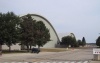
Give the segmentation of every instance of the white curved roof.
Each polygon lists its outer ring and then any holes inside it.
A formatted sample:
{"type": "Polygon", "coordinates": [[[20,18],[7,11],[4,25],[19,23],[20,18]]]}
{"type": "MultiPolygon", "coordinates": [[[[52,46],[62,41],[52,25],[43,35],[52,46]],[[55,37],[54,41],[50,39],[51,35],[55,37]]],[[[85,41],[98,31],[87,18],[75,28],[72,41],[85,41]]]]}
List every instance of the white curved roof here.
{"type": "Polygon", "coordinates": [[[34,20],[39,21],[43,21],[45,25],[50,31],[51,41],[50,41],[45,45],[43,46],[46,47],[50,47],[48,48],[52,47],[56,47],[54,46],[60,42],[60,41],[57,33],[52,25],[47,19],[42,16],[35,14],[30,14],[34,20]]]}

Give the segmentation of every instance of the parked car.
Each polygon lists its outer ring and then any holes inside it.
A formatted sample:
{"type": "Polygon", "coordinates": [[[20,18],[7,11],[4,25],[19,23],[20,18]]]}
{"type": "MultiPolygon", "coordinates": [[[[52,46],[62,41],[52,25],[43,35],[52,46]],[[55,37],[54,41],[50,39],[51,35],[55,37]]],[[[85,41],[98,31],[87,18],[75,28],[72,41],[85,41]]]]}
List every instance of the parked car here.
{"type": "Polygon", "coordinates": [[[31,53],[37,53],[37,55],[40,51],[40,49],[36,48],[32,48],[31,53]]]}

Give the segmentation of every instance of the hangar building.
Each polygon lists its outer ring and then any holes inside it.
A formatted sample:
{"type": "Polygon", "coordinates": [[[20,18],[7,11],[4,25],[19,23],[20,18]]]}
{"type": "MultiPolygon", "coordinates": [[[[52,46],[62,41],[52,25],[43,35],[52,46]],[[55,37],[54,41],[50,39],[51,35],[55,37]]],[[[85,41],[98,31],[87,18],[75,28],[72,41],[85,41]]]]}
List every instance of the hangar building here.
{"type": "MultiPolygon", "coordinates": [[[[47,42],[43,47],[44,48],[55,48],[57,44],[59,44],[60,41],[58,36],[57,33],[52,25],[45,17],[35,14],[30,14],[33,19],[37,21],[43,21],[43,22],[48,29],[49,29],[50,33],[50,37],[51,41],[47,42]]],[[[20,47],[17,43],[16,45],[12,45],[11,47],[12,51],[14,49],[19,49],[20,51],[21,47],[21,45],[20,47]]],[[[4,49],[8,49],[9,48],[5,45],[4,44],[2,48],[4,49]]]]}

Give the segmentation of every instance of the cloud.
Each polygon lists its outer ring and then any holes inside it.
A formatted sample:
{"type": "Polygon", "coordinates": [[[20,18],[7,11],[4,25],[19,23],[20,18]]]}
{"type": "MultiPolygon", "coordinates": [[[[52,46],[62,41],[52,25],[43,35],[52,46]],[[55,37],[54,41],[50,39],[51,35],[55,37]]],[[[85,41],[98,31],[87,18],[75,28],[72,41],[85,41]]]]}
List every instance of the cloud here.
{"type": "Polygon", "coordinates": [[[5,12],[3,13],[10,11],[12,11],[18,15],[23,15],[24,13],[24,15],[28,13],[38,14],[43,16],[49,20],[54,27],[58,33],[64,33],[62,34],[69,32],[71,32],[75,34],[77,38],[78,36],[79,38],[85,36],[88,42],[95,42],[95,38],[99,35],[96,34],[100,33],[99,27],[100,27],[99,25],[100,21],[100,0],[0,0],[0,12],[5,12]],[[94,36],[91,36],[92,35],[94,36]]]}

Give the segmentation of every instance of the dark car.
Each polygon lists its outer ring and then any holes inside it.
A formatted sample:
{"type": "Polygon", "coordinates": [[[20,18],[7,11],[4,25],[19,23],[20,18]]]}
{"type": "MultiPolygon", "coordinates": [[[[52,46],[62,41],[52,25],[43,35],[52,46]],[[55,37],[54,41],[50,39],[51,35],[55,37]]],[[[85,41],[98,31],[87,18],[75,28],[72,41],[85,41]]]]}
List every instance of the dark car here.
{"type": "Polygon", "coordinates": [[[40,51],[40,49],[36,48],[32,48],[31,53],[37,53],[37,55],[40,51]]]}

